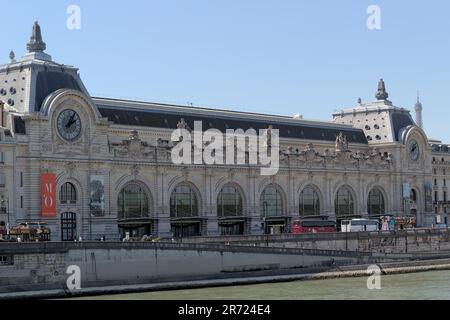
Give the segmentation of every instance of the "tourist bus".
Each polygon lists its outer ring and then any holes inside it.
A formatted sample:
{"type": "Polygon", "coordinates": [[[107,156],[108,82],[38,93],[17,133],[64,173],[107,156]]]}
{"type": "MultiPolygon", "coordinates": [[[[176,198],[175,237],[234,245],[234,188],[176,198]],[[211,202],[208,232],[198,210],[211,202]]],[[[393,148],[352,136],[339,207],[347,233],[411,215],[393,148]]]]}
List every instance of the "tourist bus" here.
{"type": "Polygon", "coordinates": [[[342,220],[341,223],[341,231],[344,232],[354,232],[373,231],[378,231],[379,229],[379,221],[377,220],[366,219],[360,218],[362,219],[342,220]]]}
{"type": "Polygon", "coordinates": [[[337,231],[336,226],[336,222],[331,220],[315,219],[304,219],[306,220],[299,219],[295,219],[292,223],[292,230],[291,228],[293,234],[308,233],[324,233],[335,232],[337,231]]]}

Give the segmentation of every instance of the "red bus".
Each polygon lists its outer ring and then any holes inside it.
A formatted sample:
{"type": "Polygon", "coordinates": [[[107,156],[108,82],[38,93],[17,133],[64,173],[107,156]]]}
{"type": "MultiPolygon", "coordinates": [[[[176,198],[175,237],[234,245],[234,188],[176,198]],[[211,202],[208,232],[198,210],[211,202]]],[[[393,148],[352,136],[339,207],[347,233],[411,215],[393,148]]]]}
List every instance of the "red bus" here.
{"type": "Polygon", "coordinates": [[[309,233],[324,233],[337,232],[336,222],[329,220],[298,220],[298,219],[293,221],[292,226],[292,234],[309,233]]]}

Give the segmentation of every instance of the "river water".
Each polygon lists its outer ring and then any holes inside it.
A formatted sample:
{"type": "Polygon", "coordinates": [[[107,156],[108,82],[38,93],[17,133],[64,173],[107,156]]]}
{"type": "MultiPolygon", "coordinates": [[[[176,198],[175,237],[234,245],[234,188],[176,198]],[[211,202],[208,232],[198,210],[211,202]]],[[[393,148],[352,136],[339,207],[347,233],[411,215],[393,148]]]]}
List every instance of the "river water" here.
{"type": "Polygon", "coordinates": [[[404,300],[411,299],[450,299],[450,271],[435,271],[427,272],[381,276],[381,290],[367,290],[367,277],[300,281],[264,284],[237,286],[155,292],[102,296],[83,299],[91,299],[100,300],[104,299],[113,300],[265,300],[304,300],[359,299],[371,300],[384,299],[400,299],[404,300]]]}

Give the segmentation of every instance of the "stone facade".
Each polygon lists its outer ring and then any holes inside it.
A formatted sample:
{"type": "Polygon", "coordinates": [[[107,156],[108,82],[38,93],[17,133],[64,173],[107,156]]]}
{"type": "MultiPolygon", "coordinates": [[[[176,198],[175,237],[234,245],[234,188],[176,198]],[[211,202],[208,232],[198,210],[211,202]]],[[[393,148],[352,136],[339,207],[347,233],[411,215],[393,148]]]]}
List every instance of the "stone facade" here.
{"type": "Polygon", "coordinates": [[[450,180],[450,146],[443,144],[439,141],[435,141],[432,145],[433,186],[434,211],[436,215],[436,223],[448,224],[449,222],[450,204],[447,184],[450,180]]]}
{"type": "MultiPolygon", "coordinates": [[[[383,199],[383,213],[399,216],[415,214],[419,226],[430,226],[436,219],[432,202],[428,197],[433,179],[433,168],[439,165],[433,160],[434,154],[425,132],[415,124],[407,110],[393,106],[385,92],[377,93],[378,100],[369,104],[359,103],[356,107],[334,114],[332,122],[317,122],[294,118],[138,102],[91,97],[80,79],[76,68],[55,63],[45,53],[31,51],[20,61],[0,66],[0,89],[5,89],[0,99],[5,102],[3,113],[5,120],[0,129],[0,147],[5,161],[0,163],[0,182],[0,197],[10,200],[8,212],[12,223],[31,221],[45,221],[51,226],[53,240],[61,240],[62,216],[66,213],[74,213],[76,234],[84,239],[96,239],[103,235],[108,239],[118,239],[123,236],[118,227],[148,225],[147,234],[172,237],[175,225],[198,225],[200,235],[217,235],[224,232],[220,227],[230,223],[242,223],[242,234],[259,234],[268,232],[267,224],[284,223],[283,232],[289,232],[291,220],[299,217],[300,198],[305,189],[313,190],[318,200],[315,215],[330,219],[341,219],[336,214],[337,193],[344,188],[352,199],[351,217],[369,217],[368,201],[370,192],[376,188],[383,199]],[[179,120],[197,118],[215,120],[267,123],[274,128],[287,126],[280,138],[280,170],[275,176],[261,176],[258,165],[174,165],[171,160],[171,135],[178,125],[171,125],[167,113],[179,120]],[[124,187],[131,184],[145,195],[145,206],[149,215],[135,219],[123,219],[119,213],[120,198],[124,187]],[[56,174],[57,214],[55,218],[41,218],[40,174],[49,172],[56,174]],[[197,202],[195,206],[196,215],[177,217],[171,215],[171,196],[179,185],[187,186],[197,202]],[[218,217],[218,197],[225,186],[233,187],[241,196],[240,214],[235,217],[218,217]],[[75,141],[67,141],[58,128],[58,118],[65,109],[75,111],[80,120],[80,134],[75,141]],[[103,183],[104,206],[101,214],[93,213],[91,177],[100,177],[103,183]],[[276,216],[265,216],[267,202],[260,200],[267,187],[274,187],[281,202],[276,216]],[[60,202],[62,189],[67,182],[74,187],[77,196],[74,201],[60,202]],[[298,136],[291,135],[291,128],[299,127],[312,132],[298,131],[298,136]],[[405,198],[404,188],[415,194],[405,198]],[[337,132],[331,139],[326,132],[337,132]]],[[[6,221],[6,215],[1,213],[0,221],[6,221]]],[[[384,81],[378,90],[385,91],[384,81]]]]}

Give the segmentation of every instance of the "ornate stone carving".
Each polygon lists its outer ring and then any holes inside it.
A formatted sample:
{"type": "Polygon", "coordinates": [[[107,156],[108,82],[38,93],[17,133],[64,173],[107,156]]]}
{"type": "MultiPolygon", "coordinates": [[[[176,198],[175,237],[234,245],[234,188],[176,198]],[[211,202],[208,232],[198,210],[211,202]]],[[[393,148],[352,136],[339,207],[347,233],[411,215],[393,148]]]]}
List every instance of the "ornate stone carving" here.
{"type": "Polygon", "coordinates": [[[347,152],[348,150],[348,142],[346,137],[341,131],[338,136],[336,138],[335,148],[336,152],[347,152]]]}
{"type": "Polygon", "coordinates": [[[46,47],[46,45],[42,38],[41,29],[38,22],[36,21],[33,26],[32,30],[32,34],[29,42],[27,45],[27,49],[30,53],[33,52],[41,52],[45,51],[46,47]]]}
{"type": "Polygon", "coordinates": [[[116,144],[111,144],[115,156],[123,157],[140,158],[148,156],[154,151],[154,147],[152,147],[147,143],[141,140],[137,131],[133,129],[130,133],[128,140],[123,140],[122,143],[116,144]]]}
{"type": "Polygon", "coordinates": [[[389,96],[386,90],[384,81],[385,80],[381,79],[380,80],[378,83],[378,88],[377,92],[375,96],[377,99],[378,100],[387,100],[389,96]]]}
{"type": "Polygon", "coordinates": [[[348,143],[343,135],[340,134],[336,140],[336,151],[332,152],[328,148],[321,153],[316,151],[312,143],[309,144],[304,150],[300,151],[291,146],[280,150],[280,163],[284,164],[295,165],[295,163],[291,160],[298,160],[297,164],[304,165],[309,167],[314,166],[324,166],[331,165],[344,168],[351,167],[359,168],[364,166],[377,168],[389,168],[392,163],[392,154],[382,153],[375,148],[369,149],[368,147],[365,151],[351,152],[348,148],[348,143]]]}
{"type": "Polygon", "coordinates": [[[375,174],[374,179],[375,183],[377,183],[378,184],[380,180],[380,175],[379,174],[375,174]]]}
{"type": "Polygon", "coordinates": [[[43,153],[49,153],[53,151],[53,145],[51,144],[42,144],[41,149],[43,153]]]}
{"type": "Polygon", "coordinates": [[[228,172],[228,177],[230,181],[233,181],[234,178],[236,173],[234,169],[229,169],[228,172]]]}
{"type": "Polygon", "coordinates": [[[73,174],[76,168],[76,166],[74,162],[68,162],[65,166],[66,175],[70,178],[74,177],[73,176],[73,174]]]}
{"type": "Polygon", "coordinates": [[[182,175],[185,181],[187,181],[189,178],[189,168],[187,167],[183,167],[181,171],[182,173],[182,175]]]}
{"type": "Polygon", "coordinates": [[[266,131],[266,139],[265,146],[269,148],[273,147],[272,146],[272,138],[273,126],[271,125],[269,125],[268,129],[266,131]]]}
{"type": "Polygon", "coordinates": [[[134,178],[136,180],[140,173],[140,169],[141,170],[139,165],[136,164],[132,166],[130,170],[131,172],[131,174],[134,178]]]}
{"type": "Polygon", "coordinates": [[[188,125],[184,118],[181,118],[179,122],[177,124],[177,129],[182,129],[190,131],[192,131],[190,127],[188,125]]]}

